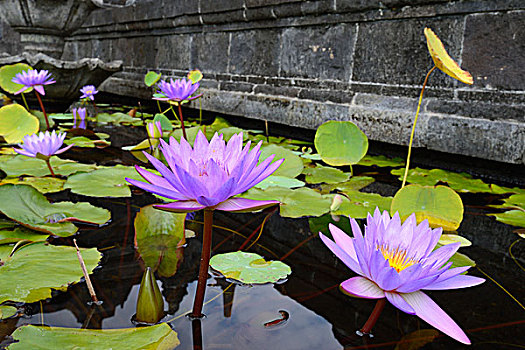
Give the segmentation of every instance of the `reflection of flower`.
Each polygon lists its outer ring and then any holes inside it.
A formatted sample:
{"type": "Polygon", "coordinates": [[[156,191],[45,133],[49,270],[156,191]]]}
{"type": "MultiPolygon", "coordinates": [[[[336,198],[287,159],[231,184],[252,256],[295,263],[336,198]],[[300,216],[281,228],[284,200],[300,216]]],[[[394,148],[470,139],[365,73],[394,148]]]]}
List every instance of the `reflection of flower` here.
{"type": "Polygon", "coordinates": [[[86,125],[85,120],[87,112],[85,108],[74,108],[73,107],[72,112],[74,119],[73,128],[75,128],[86,129],[86,125]],[[77,115],[79,119],[79,122],[77,126],[77,123],[77,115]]]}
{"type": "Polygon", "coordinates": [[[162,126],[160,121],[155,121],[157,122],[151,122],[147,123],[147,132],[149,137],[152,138],[161,138],[163,135],[162,126]]]}
{"type": "Polygon", "coordinates": [[[66,136],[66,133],[59,133],[47,131],[25,136],[23,140],[23,144],[18,145],[23,149],[13,149],[18,153],[29,157],[48,158],[53,155],[59,154],[64,152],[74,145],[70,145],[61,149],[60,148],[62,145],[66,136]]]}
{"type": "Polygon", "coordinates": [[[377,208],[373,216],[368,216],[364,237],[355,219],[350,219],[354,238],[350,237],[334,225],[330,225],[330,231],[335,239],[335,243],[320,233],[321,238],[328,248],[351,269],[359,275],[341,283],[341,287],[347,292],[358,297],[373,299],[380,299],[386,297],[389,302],[404,312],[417,315],[426,322],[462,343],[470,344],[469,339],[459,327],[440,307],[421,290],[442,290],[469,287],[482,283],[485,279],[461,274],[470,267],[460,267],[449,269],[452,263],[446,263],[459,247],[460,243],[448,244],[433,251],[442,233],[442,228],[430,229],[426,220],[418,225],[413,214],[402,224],[397,212],[392,219],[386,210],[382,215],[377,208]]]}
{"type": "Polygon", "coordinates": [[[95,87],[96,86],[90,85],[86,85],[80,89],[80,91],[82,94],[80,97],[81,99],[85,98],[89,99],[93,101],[94,99],[94,95],[98,93],[98,92],[95,87]]]}
{"type": "Polygon", "coordinates": [[[182,78],[175,80],[171,79],[169,83],[165,81],[161,81],[159,84],[160,91],[158,93],[164,96],[162,97],[154,97],[153,99],[164,101],[169,101],[178,103],[187,100],[192,100],[197,98],[202,95],[191,96],[200,86],[199,82],[195,83],[188,79],[182,78]]]}
{"type": "Polygon", "coordinates": [[[171,136],[169,145],[161,139],[161,150],[168,164],[169,168],[160,161],[145,152],[145,155],[162,176],[156,175],[137,166],[137,170],[149,183],[126,178],[128,182],[147,191],[176,201],[168,204],[155,206],[160,209],[179,212],[194,211],[205,208],[229,211],[246,211],[255,210],[278,203],[277,201],[260,201],[241,198],[229,198],[249,189],[273,173],[284,160],[279,160],[273,163],[273,155],[258,164],[260,153],[260,143],[250,151],[250,142],[243,148],[243,133],[235,134],[226,144],[221,135],[215,134],[209,144],[203,133],[199,131],[194,143],[193,149],[183,137],[179,143],[171,136]]]}
{"type": "Polygon", "coordinates": [[[18,94],[23,92],[33,87],[36,91],[42,95],[45,95],[45,91],[43,85],[55,83],[55,80],[53,80],[50,73],[46,70],[36,71],[38,70],[29,70],[16,74],[12,81],[14,83],[23,85],[25,86],[14,94],[18,94]]]}

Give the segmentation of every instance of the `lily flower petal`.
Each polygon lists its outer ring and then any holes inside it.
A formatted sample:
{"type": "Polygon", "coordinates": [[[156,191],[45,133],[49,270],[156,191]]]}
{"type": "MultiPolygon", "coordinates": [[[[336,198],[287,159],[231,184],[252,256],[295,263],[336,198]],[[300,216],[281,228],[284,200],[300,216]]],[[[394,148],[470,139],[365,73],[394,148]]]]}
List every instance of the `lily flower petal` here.
{"type": "Polygon", "coordinates": [[[366,278],[359,276],[348,279],[341,283],[341,287],[347,292],[355,296],[363,298],[372,299],[380,299],[385,297],[385,292],[374,283],[366,278]]]}

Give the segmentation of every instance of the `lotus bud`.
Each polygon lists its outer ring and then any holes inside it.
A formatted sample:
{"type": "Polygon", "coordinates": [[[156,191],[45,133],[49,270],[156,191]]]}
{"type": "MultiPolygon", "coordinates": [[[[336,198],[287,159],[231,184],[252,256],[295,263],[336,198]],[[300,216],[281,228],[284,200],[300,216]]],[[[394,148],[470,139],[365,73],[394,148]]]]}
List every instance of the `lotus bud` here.
{"type": "Polygon", "coordinates": [[[334,211],[338,210],[341,205],[343,202],[343,201],[342,197],[338,194],[337,193],[334,197],[330,207],[330,211],[334,211]]]}
{"type": "Polygon", "coordinates": [[[150,138],[154,138],[157,139],[162,137],[163,135],[163,133],[161,123],[160,121],[158,121],[151,123],[147,123],[147,129],[148,135],[150,138]]]}
{"type": "Polygon", "coordinates": [[[151,268],[147,267],[146,272],[145,270],[141,283],[137,303],[135,319],[139,322],[154,324],[158,322],[164,315],[164,301],[151,268]]]}

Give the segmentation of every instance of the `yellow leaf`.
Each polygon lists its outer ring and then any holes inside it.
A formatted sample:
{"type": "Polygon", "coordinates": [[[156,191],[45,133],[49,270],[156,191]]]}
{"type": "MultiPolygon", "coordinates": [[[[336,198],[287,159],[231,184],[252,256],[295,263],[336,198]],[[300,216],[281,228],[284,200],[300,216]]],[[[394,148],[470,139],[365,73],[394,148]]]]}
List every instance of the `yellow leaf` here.
{"type": "Polygon", "coordinates": [[[440,39],[436,35],[430,28],[425,28],[424,33],[427,40],[427,45],[431,56],[437,68],[438,68],[450,76],[466,84],[473,85],[473,79],[470,73],[461,69],[457,63],[449,56],[444,47],[440,39]]]}

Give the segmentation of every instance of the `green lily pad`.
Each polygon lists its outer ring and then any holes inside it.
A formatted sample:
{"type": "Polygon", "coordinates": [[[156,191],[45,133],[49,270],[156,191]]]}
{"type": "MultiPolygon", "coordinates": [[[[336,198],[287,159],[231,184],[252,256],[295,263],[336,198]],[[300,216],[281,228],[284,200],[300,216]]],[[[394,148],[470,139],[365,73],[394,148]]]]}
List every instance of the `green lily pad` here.
{"type": "Polygon", "coordinates": [[[221,129],[231,127],[232,125],[225,119],[221,117],[216,117],[214,121],[209,127],[215,131],[217,131],[221,129]]]}
{"type": "MultiPolygon", "coordinates": [[[[434,186],[440,182],[447,183],[449,187],[458,192],[464,193],[469,192],[475,193],[480,192],[492,192],[490,186],[479,179],[473,179],[469,174],[463,173],[456,173],[440,169],[434,169],[428,170],[426,169],[416,168],[414,169],[410,169],[407,178],[407,182],[414,184],[417,184],[425,186],[434,186]]],[[[390,172],[394,175],[398,175],[400,180],[402,181],[405,169],[395,169],[390,172]]]]}
{"type": "MultiPolygon", "coordinates": [[[[47,129],[46,120],[45,122],[45,117],[42,111],[38,110],[30,110],[30,113],[38,119],[39,123],[39,131],[46,131],[47,129]]],[[[53,119],[48,116],[48,121],[51,129],[52,128],[55,126],[55,123],[53,119]]]]}
{"type": "Polygon", "coordinates": [[[88,138],[84,136],[76,136],[71,138],[64,141],[65,144],[68,145],[74,144],[75,146],[76,147],[89,148],[100,147],[98,148],[110,146],[111,142],[104,140],[96,140],[98,139],[93,140],[88,138]]]}
{"type": "MultiPolygon", "coordinates": [[[[7,301],[30,303],[51,297],[52,289],[59,290],[66,290],[68,285],[79,281],[83,275],[78,259],[75,248],[66,246],[54,246],[39,242],[26,245],[19,249],[0,266],[0,303],[7,301]]],[[[87,269],[91,273],[98,263],[102,254],[93,248],[91,249],[80,249],[87,269]]]]}
{"type": "MultiPolygon", "coordinates": [[[[449,262],[452,262],[451,268],[467,266],[471,266],[472,267],[476,265],[475,261],[470,258],[467,255],[457,252],[449,259],[449,262]]],[[[437,249],[443,245],[439,243],[438,243],[435,248],[434,250],[437,249]]]]}
{"type": "Polygon", "coordinates": [[[294,178],[299,175],[302,171],[304,166],[301,158],[288,149],[278,145],[270,144],[270,145],[262,147],[261,148],[260,162],[272,155],[275,155],[274,159],[272,163],[280,159],[284,158],[285,160],[280,166],[272,175],[291,177],[289,178],[294,178]]]}
{"type": "Polygon", "coordinates": [[[364,176],[354,176],[350,178],[350,180],[345,182],[325,185],[321,185],[322,191],[324,193],[328,193],[334,190],[338,190],[344,192],[350,191],[359,190],[369,185],[375,181],[374,177],[364,176]]]}
{"type": "Polygon", "coordinates": [[[50,349],[73,350],[111,349],[114,350],[170,350],[176,348],[180,343],[176,334],[167,323],[162,323],[154,326],[122,329],[106,329],[102,330],[94,329],[82,329],[55,327],[47,327],[28,325],[20,327],[12,334],[13,338],[19,342],[9,345],[8,349],[12,350],[21,349],[28,349],[39,350],[50,349]]]}
{"type": "MultiPolygon", "coordinates": [[[[17,63],[12,65],[5,65],[0,68],[0,87],[7,92],[13,94],[15,93],[24,87],[24,85],[12,82],[12,79],[15,78],[16,74],[26,71],[26,72],[33,69],[32,67],[26,64],[22,63],[17,63]]],[[[33,88],[28,88],[24,93],[32,92],[33,88]]]]}
{"type": "MultiPolygon", "coordinates": [[[[240,128],[232,126],[233,127],[229,127],[221,129],[218,132],[218,134],[222,134],[225,141],[229,141],[231,137],[239,133],[245,131],[244,130],[240,128]]],[[[243,135],[243,140],[247,140],[249,138],[248,137],[247,133],[244,132],[243,135]]]]}
{"type": "Polygon", "coordinates": [[[23,141],[24,136],[33,134],[38,132],[39,128],[39,123],[38,119],[21,106],[16,104],[12,104],[0,108],[0,135],[4,138],[7,143],[19,143],[23,141]]]}
{"type": "Polygon", "coordinates": [[[461,236],[452,234],[442,234],[438,242],[440,245],[444,245],[452,243],[456,243],[458,242],[461,244],[460,247],[466,247],[471,246],[472,243],[467,239],[461,236]]]}
{"type": "Polygon", "coordinates": [[[7,244],[4,244],[0,245],[0,266],[2,265],[4,261],[8,258],[11,253],[13,249],[13,245],[7,244]]]}
{"type": "Polygon", "coordinates": [[[264,190],[272,186],[291,188],[303,187],[305,184],[304,182],[293,178],[282,176],[271,175],[253,187],[255,187],[264,190]]]}
{"type": "Polygon", "coordinates": [[[104,113],[98,113],[97,119],[99,124],[128,125],[139,126],[143,124],[143,121],[139,118],[131,116],[125,113],[117,112],[112,114],[104,113]]]}
{"type": "Polygon", "coordinates": [[[393,199],[390,212],[392,213],[399,212],[402,221],[415,212],[417,223],[427,219],[431,227],[442,227],[444,231],[455,231],[459,226],[463,218],[463,214],[464,210],[461,198],[455,191],[448,187],[444,186],[439,186],[435,187],[415,185],[408,185],[397,192],[393,199]]]}
{"type": "MultiPolygon", "coordinates": [[[[35,158],[28,157],[21,155],[19,155],[9,160],[0,163],[0,169],[6,173],[6,175],[12,177],[24,175],[39,177],[50,175],[50,173],[43,160],[35,158]]],[[[56,157],[51,157],[50,162],[55,174],[59,175],[66,176],[79,172],[87,172],[95,170],[97,166],[93,164],[84,164],[69,160],[64,160],[56,157]]]]}
{"type": "Polygon", "coordinates": [[[314,141],[315,146],[323,161],[328,164],[335,166],[350,165],[358,163],[365,155],[368,149],[368,139],[364,133],[353,123],[348,121],[330,121],[323,124],[317,129],[314,141]]]}
{"type": "Polygon", "coordinates": [[[303,174],[306,174],[305,178],[306,182],[312,184],[323,183],[332,184],[344,182],[349,180],[351,174],[346,173],[339,169],[331,167],[319,166],[313,168],[308,167],[303,169],[303,174]]]}
{"type": "MultiPolygon", "coordinates": [[[[344,192],[346,196],[342,196],[343,201],[337,210],[330,212],[335,215],[343,215],[355,218],[366,218],[369,213],[373,214],[377,206],[382,213],[385,210],[389,211],[392,201],[392,197],[384,197],[378,194],[361,192],[354,190],[344,192]]],[[[332,198],[336,195],[324,195],[327,197],[332,198]]]]}
{"type": "Polygon", "coordinates": [[[518,193],[520,194],[515,194],[505,199],[504,198],[504,203],[500,205],[490,205],[490,207],[496,208],[500,208],[504,209],[506,208],[513,209],[517,209],[519,210],[520,208],[525,210],[525,193],[518,193]]]}
{"type": "Polygon", "coordinates": [[[153,71],[148,71],[144,78],[144,81],[147,86],[150,87],[157,83],[159,81],[161,77],[161,73],[157,73],[153,71]]]}
{"type": "Polygon", "coordinates": [[[509,225],[521,227],[525,227],[525,211],[521,210],[511,210],[501,213],[497,213],[487,214],[487,215],[496,217],[496,220],[509,225]]]}
{"type": "Polygon", "coordinates": [[[152,204],[141,208],[135,219],[134,223],[136,235],[136,244],[143,260],[147,266],[158,272],[159,276],[166,277],[172,276],[176,273],[179,262],[182,256],[182,250],[180,249],[185,242],[185,223],[186,213],[174,213],[155,209],[152,204]]]}
{"type": "Polygon", "coordinates": [[[367,166],[390,167],[401,167],[405,165],[405,160],[399,157],[393,158],[389,158],[383,155],[377,156],[366,155],[356,164],[363,166],[367,166]]]}
{"type": "Polygon", "coordinates": [[[17,308],[12,306],[4,305],[0,305],[0,320],[6,319],[11,317],[17,314],[18,312],[17,308]]]}
{"type": "Polygon", "coordinates": [[[97,224],[103,224],[110,219],[110,213],[108,210],[96,207],[88,203],[82,202],[75,203],[69,202],[65,202],[49,203],[47,199],[33,187],[25,185],[17,185],[7,184],[0,187],[0,212],[12,219],[25,226],[35,230],[61,236],[68,236],[74,234],[78,229],[71,221],[76,221],[97,224]]]}
{"type": "Polygon", "coordinates": [[[153,120],[153,122],[161,121],[161,127],[164,133],[165,132],[171,132],[173,129],[173,125],[171,121],[166,115],[160,113],[156,113],[153,120]]]}
{"type": "Polygon", "coordinates": [[[274,283],[287,277],[291,272],[291,268],[287,265],[280,261],[267,261],[258,254],[238,251],[229,253],[215,255],[210,260],[210,266],[221,273],[227,278],[230,278],[246,284],[255,284],[274,283]]]}
{"type": "Polygon", "coordinates": [[[65,180],[59,178],[47,177],[24,177],[22,178],[18,177],[16,178],[5,178],[0,181],[0,185],[9,184],[23,184],[28,185],[33,187],[37,190],[42,193],[52,193],[62,191],[65,180]]]}
{"type": "Polygon", "coordinates": [[[202,72],[200,70],[196,69],[191,71],[190,71],[187,76],[192,82],[194,84],[202,80],[203,76],[202,72]]]}
{"type": "Polygon", "coordinates": [[[117,166],[98,169],[89,173],[76,174],[69,177],[64,185],[64,189],[70,189],[74,193],[94,197],[131,197],[131,191],[128,184],[125,179],[126,177],[140,180],[144,180],[137,172],[134,167],[129,167],[118,165],[117,166]]]}
{"type": "MultiPolygon", "coordinates": [[[[72,120],[73,118],[72,113],[52,113],[48,114],[48,116],[50,119],[57,120],[72,120]]],[[[96,104],[99,106],[100,106],[100,104],[96,104]]]]}
{"type": "Polygon", "coordinates": [[[40,241],[44,241],[49,236],[46,234],[41,233],[43,232],[34,231],[24,227],[16,227],[10,230],[0,229],[0,245],[8,244],[11,243],[15,243],[22,240],[32,241],[33,242],[40,241]]]}

